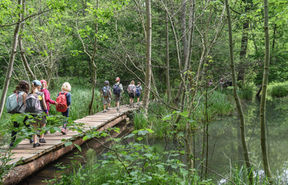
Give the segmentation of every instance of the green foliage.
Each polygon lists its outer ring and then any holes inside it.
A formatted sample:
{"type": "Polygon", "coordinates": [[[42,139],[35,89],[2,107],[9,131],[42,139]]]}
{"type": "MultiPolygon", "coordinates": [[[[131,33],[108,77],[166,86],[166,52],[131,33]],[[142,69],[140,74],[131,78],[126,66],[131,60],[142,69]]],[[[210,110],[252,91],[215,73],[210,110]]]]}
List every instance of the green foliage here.
{"type": "Polygon", "coordinates": [[[3,177],[17,164],[13,164],[9,163],[13,160],[12,157],[12,153],[10,149],[5,149],[1,148],[0,151],[0,162],[1,160],[0,167],[0,184],[2,184],[3,177]]]}
{"type": "MultiPolygon", "coordinates": [[[[177,151],[166,151],[162,153],[156,152],[152,147],[138,142],[126,144],[124,145],[120,143],[120,140],[116,139],[113,147],[109,149],[107,153],[103,154],[102,158],[97,160],[95,151],[90,149],[87,153],[87,162],[85,166],[81,164],[77,163],[68,168],[72,169],[72,173],[64,175],[60,179],[56,179],[52,182],[60,185],[97,184],[188,184],[192,182],[197,184],[209,184],[209,181],[203,183],[195,172],[192,176],[185,168],[185,165],[178,158],[182,155],[177,151]]],[[[151,131],[140,130],[134,132],[125,138],[137,137],[143,137],[146,133],[150,133],[151,131]]]]}
{"type": "Polygon", "coordinates": [[[273,83],[268,86],[268,92],[270,92],[270,95],[273,97],[279,98],[280,97],[284,97],[288,95],[288,81],[285,82],[273,83]]]}
{"type": "Polygon", "coordinates": [[[252,100],[254,95],[254,93],[256,90],[254,84],[246,84],[240,89],[239,96],[242,98],[240,99],[248,100],[252,100]]]}
{"type": "Polygon", "coordinates": [[[143,128],[147,128],[149,123],[149,122],[146,117],[145,117],[143,112],[135,112],[134,114],[133,121],[135,129],[138,130],[143,128]]]}

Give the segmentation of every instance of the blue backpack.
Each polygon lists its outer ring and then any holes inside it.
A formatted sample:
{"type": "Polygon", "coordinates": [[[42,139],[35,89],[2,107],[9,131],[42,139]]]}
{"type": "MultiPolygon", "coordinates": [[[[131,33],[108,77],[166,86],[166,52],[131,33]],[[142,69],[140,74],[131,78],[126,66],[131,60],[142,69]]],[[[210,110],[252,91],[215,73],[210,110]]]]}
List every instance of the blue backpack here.
{"type": "Polygon", "coordinates": [[[118,85],[120,84],[114,84],[113,87],[113,94],[119,96],[120,96],[121,90],[120,86],[118,85]]]}
{"type": "Polygon", "coordinates": [[[106,98],[109,97],[109,87],[104,86],[102,89],[103,96],[106,98]]]}
{"type": "Polygon", "coordinates": [[[22,97],[24,93],[25,92],[21,92],[17,93],[14,93],[8,97],[6,104],[6,106],[7,112],[12,114],[17,113],[23,113],[25,109],[24,103],[23,101],[23,97],[22,97]]]}
{"type": "Polygon", "coordinates": [[[141,92],[140,87],[137,87],[136,85],[136,96],[140,96],[141,94],[141,92]]]}

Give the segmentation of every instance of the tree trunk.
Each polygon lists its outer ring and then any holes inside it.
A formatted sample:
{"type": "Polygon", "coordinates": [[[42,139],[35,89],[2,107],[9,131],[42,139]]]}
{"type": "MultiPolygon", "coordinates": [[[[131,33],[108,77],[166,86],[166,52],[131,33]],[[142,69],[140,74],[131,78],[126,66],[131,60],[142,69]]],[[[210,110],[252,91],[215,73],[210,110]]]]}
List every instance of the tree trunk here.
{"type": "Polygon", "coordinates": [[[96,72],[96,68],[95,70],[93,66],[92,73],[92,89],[91,96],[91,100],[89,104],[89,114],[92,115],[93,113],[93,105],[95,97],[96,80],[97,79],[96,72]]]}
{"type": "Polygon", "coordinates": [[[230,13],[230,8],[228,2],[228,0],[225,0],[226,9],[227,13],[228,26],[229,34],[230,57],[231,66],[232,76],[233,89],[236,105],[240,120],[240,128],[241,140],[243,149],[243,153],[247,169],[247,173],[249,178],[249,183],[252,185],[253,183],[253,175],[251,167],[251,163],[250,163],[248,151],[245,139],[245,122],[244,115],[240,99],[237,93],[237,88],[235,70],[234,64],[233,47],[232,28],[230,13]]]}
{"type": "MultiPolygon", "coordinates": [[[[242,26],[242,37],[241,41],[240,58],[239,70],[238,77],[238,81],[241,81],[242,86],[244,85],[245,81],[245,64],[247,51],[248,41],[248,35],[249,23],[249,19],[246,17],[242,26]]],[[[241,0],[248,3],[246,4],[245,9],[245,13],[250,10],[251,2],[247,2],[247,0],[241,0]]]]}
{"type": "MultiPolygon", "coordinates": [[[[24,24],[22,23],[20,27],[21,27],[21,34],[20,32],[18,40],[19,44],[19,48],[21,56],[22,61],[25,67],[26,71],[28,71],[30,78],[35,79],[37,79],[35,75],[31,69],[29,65],[28,61],[25,54],[25,50],[23,46],[22,39],[22,34],[24,31],[24,24]]],[[[23,21],[25,12],[25,0],[23,0],[23,6],[22,8],[23,12],[21,17],[21,21],[23,21]]]]}
{"type": "Polygon", "coordinates": [[[209,125],[208,108],[208,81],[206,82],[205,103],[205,121],[206,127],[205,131],[206,141],[206,149],[205,153],[206,151],[205,162],[205,171],[204,176],[205,180],[207,178],[208,170],[208,165],[209,149],[209,133],[208,135],[209,129],[209,125]]]}
{"type": "MultiPolygon", "coordinates": [[[[0,104],[0,119],[1,119],[3,112],[6,99],[8,89],[10,82],[12,76],[14,63],[17,50],[19,33],[21,25],[21,19],[20,17],[22,16],[20,12],[20,16],[18,22],[15,27],[14,31],[14,35],[12,43],[11,54],[9,60],[9,64],[7,70],[5,81],[3,87],[0,104]]],[[[18,5],[19,7],[23,6],[23,2],[22,0],[18,0],[18,5]]]]}
{"type": "Polygon", "coordinates": [[[151,46],[152,42],[152,25],[151,6],[151,0],[145,0],[146,4],[146,11],[147,21],[146,30],[147,34],[146,49],[146,69],[145,84],[146,84],[144,93],[143,104],[145,112],[145,115],[148,116],[148,111],[150,95],[151,85],[152,68],[151,63],[151,54],[152,50],[151,46]]]}
{"type": "MultiPolygon", "coordinates": [[[[92,85],[91,100],[89,104],[88,110],[90,115],[93,114],[93,105],[95,98],[95,91],[97,79],[97,67],[95,62],[97,47],[97,38],[98,37],[94,36],[95,38],[93,46],[93,52],[91,58],[90,56],[90,61],[92,68],[91,73],[93,74],[91,75],[92,79],[91,81],[92,85]]],[[[96,18],[95,29],[95,36],[98,32],[98,21],[96,18]]],[[[100,1],[96,0],[96,9],[99,9],[99,2],[100,1]]]]}
{"type": "Polygon", "coordinates": [[[270,64],[272,65],[274,62],[275,61],[274,58],[275,54],[274,56],[274,52],[276,41],[276,34],[277,26],[278,25],[274,24],[273,31],[273,36],[272,45],[270,59],[270,64]]]}
{"type": "Polygon", "coordinates": [[[264,20],[265,40],[265,55],[264,68],[262,86],[262,93],[260,105],[260,117],[261,137],[261,147],[262,153],[263,165],[266,177],[271,181],[271,177],[272,177],[270,169],[267,151],[266,142],[266,128],[265,124],[266,120],[266,97],[267,93],[268,77],[269,68],[270,54],[269,35],[268,14],[268,0],[264,0],[264,20]]]}
{"type": "Polygon", "coordinates": [[[169,103],[171,99],[171,94],[170,77],[170,63],[169,59],[170,61],[169,54],[169,19],[167,11],[166,14],[166,78],[167,94],[167,99],[169,103]]]}

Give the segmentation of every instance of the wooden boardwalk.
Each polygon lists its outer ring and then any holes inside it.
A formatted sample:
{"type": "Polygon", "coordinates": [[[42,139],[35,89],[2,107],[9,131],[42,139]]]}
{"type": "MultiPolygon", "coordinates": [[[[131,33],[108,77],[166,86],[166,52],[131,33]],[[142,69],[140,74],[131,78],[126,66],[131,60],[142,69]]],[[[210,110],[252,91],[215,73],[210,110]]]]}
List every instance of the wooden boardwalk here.
{"type": "MultiPolygon", "coordinates": [[[[84,136],[75,131],[69,131],[68,129],[67,135],[62,135],[61,133],[57,132],[53,134],[48,134],[44,137],[47,143],[41,143],[41,146],[34,149],[27,139],[23,141],[16,147],[12,151],[13,154],[11,163],[15,163],[16,167],[12,170],[9,173],[4,179],[4,184],[15,184],[42,168],[49,163],[54,161],[65,154],[69,152],[75,148],[74,144],[82,145],[85,141],[81,140],[84,136]],[[65,142],[68,140],[72,141],[73,145],[65,146],[65,142]],[[64,138],[66,141],[62,141],[64,138]]],[[[129,114],[135,110],[139,109],[139,107],[130,108],[126,105],[120,106],[120,113],[118,113],[114,107],[105,113],[99,112],[93,115],[88,116],[74,121],[76,123],[83,123],[84,129],[86,130],[95,129],[101,131],[110,128],[127,119],[129,114]]]]}

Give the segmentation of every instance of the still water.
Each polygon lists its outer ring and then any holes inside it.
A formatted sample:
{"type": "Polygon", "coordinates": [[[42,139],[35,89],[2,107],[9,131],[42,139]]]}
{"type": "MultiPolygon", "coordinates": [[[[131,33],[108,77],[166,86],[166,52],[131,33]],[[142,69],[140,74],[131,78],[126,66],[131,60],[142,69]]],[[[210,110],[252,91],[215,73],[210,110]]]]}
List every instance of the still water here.
{"type": "MultiPolygon", "coordinates": [[[[230,116],[220,117],[209,123],[209,139],[208,178],[213,179],[213,182],[217,184],[225,184],[226,180],[231,172],[232,168],[235,169],[236,166],[244,165],[241,149],[238,148],[239,144],[238,134],[239,122],[237,114],[235,114],[230,116]]],[[[281,184],[288,184],[288,122],[287,116],[288,106],[288,98],[267,101],[267,140],[270,164],[273,175],[281,174],[281,184]]],[[[256,172],[259,176],[263,175],[262,160],[260,144],[259,106],[259,102],[257,100],[253,102],[244,103],[244,107],[246,123],[246,139],[249,151],[250,159],[253,164],[256,172]]],[[[159,150],[175,149],[173,142],[162,139],[149,138],[145,141],[159,150]]],[[[197,158],[195,168],[201,169],[200,161],[201,157],[202,139],[201,132],[196,138],[196,143],[195,147],[197,158]]],[[[54,173],[58,170],[55,169],[51,170],[51,168],[54,164],[42,171],[38,173],[38,175],[47,171],[48,168],[49,174],[54,173]]],[[[40,179],[35,174],[34,179],[36,178],[38,184],[40,179]]],[[[65,157],[61,161],[67,161],[65,157]]],[[[29,184],[33,184],[30,180],[29,184]]]]}

